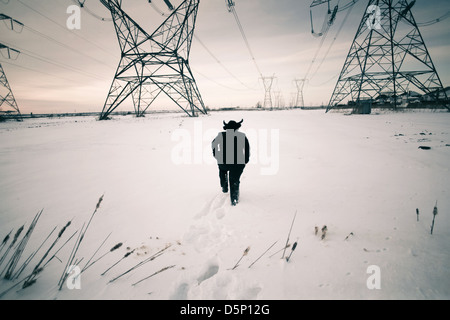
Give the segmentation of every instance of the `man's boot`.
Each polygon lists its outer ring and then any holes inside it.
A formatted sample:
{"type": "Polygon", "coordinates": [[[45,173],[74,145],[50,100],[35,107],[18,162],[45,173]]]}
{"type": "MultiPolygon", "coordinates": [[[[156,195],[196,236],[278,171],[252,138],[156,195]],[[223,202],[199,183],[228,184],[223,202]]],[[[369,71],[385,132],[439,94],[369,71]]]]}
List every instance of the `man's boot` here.
{"type": "Polygon", "coordinates": [[[230,194],[231,198],[231,203],[234,207],[239,201],[239,184],[235,183],[231,185],[231,190],[230,194]]]}

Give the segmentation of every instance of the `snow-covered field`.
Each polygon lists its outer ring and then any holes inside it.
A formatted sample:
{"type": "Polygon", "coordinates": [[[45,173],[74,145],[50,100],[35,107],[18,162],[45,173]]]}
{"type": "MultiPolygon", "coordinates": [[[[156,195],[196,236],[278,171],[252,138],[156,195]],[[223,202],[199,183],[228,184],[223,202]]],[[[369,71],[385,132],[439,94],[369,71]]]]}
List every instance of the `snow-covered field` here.
{"type": "MultiPolygon", "coordinates": [[[[43,212],[19,264],[38,248],[52,230],[57,228],[17,280],[0,280],[0,294],[15,285],[1,299],[365,299],[450,299],[450,293],[450,124],[450,112],[420,112],[361,115],[326,114],[322,111],[291,111],[217,112],[197,118],[189,118],[181,114],[152,115],[145,118],[121,117],[101,122],[89,117],[42,119],[29,119],[21,123],[9,122],[0,124],[0,241],[25,223],[25,231],[38,211],[43,212]],[[210,142],[225,121],[244,118],[242,130],[249,136],[253,157],[241,180],[241,202],[235,207],[230,206],[229,195],[221,193],[217,168],[211,156],[210,142]],[[45,268],[32,286],[22,289],[20,281],[28,276],[68,220],[73,221],[55,250],[88,221],[101,195],[103,200],[77,253],[81,269],[105,240],[94,259],[99,258],[119,242],[124,243],[121,248],[106,255],[78,277],[81,288],[57,287],[76,238],[72,239],[45,268]],[[296,211],[289,244],[298,243],[289,263],[280,257],[296,211]],[[112,282],[114,278],[163,249],[161,255],[112,282]],[[103,272],[133,249],[132,254],[102,276],[103,272]],[[438,211],[432,236],[430,230],[436,200],[438,211]],[[320,230],[325,224],[328,230],[323,241],[320,230]],[[248,246],[249,252],[232,271],[248,246]],[[422,150],[418,146],[430,146],[431,150],[422,150]],[[139,280],[153,276],[135,285],[139,280]]],[[[0,267],[0,273],[5,267],[7,258],[0,267]]],[[[0,258],[7,248],[8,242],[0,253],[0,258]]]]}

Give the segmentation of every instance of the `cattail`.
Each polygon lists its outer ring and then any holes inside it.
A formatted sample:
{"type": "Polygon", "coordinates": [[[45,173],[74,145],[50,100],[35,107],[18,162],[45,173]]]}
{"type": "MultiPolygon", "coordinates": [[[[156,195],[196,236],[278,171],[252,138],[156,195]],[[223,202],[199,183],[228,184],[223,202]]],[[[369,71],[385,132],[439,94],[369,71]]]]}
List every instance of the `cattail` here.
{"type": "MultiPolygon", "coordinates": [[[[48,264],[55,258],[60,259],[56,257],[58,256],[57,255],[70,241],[78,232],[79,231],[75,231],[63,244],[64,245],[61,245],[59,249],[55,251],[55,253],[45,262],[44,267],[48,264]]],[[[60,262],[62,262],[61,259],[60,262]]]]}
{"type": "Polygon", "coordinates": [[[20,235],[24,229],[24,225],[22,225],[17,231],[15,235],[11,244],[10,243],[10,247],[13,247],[14,245],[17,241],[20,235]]]}
{"type": "MultiPolygon", "coordinates": [[[[99,199],[96,205],[96,207],[89,220],[86,225],[86,227],[84,223],[83,225],[78,238],[67,261],[66,266],[64,270],[67,270],[70,265],[74,265],[74,263],[73,262],[79,249],[83,239],[96,213],[99,208],[101,203],[103,200],[104,195],[102,195],[99,199]]],[[[58,285],[59,285],[59,290],[61,290],[65,281],[66,280],[68,276],[66,272],[64,271],[60,278],[58,285]]]]}
{"type": "Polygon", "coordinates": [[[295,250],[297,246],[297,242],[295,242],[292,248],[292,251],[296,251],[295,250]]]}
{"type": "Polygon", "coordinates": [[[121,261],[125,259],[133,253],[134,253],[135,249],[134,250],[127,252],[120,260],[115,263],[100,275],[104,276],[102,275],[104,275],[115,266],[121,262],[121,261]]]}
{"type": "Polygon", "coordinates": [[[6,236],[2,242],[2,244],[0,246],[0,250],[2,250],[5,245],[6,247],[7,242],[9,241],[10,235],[12,232],[11,230],[10,233],[6,236]]]}
{"type": "Polygon", "coordinates": [[[1,265],[8,255],[10,251],[17,241],[17,240],[22,232],[24,228],[24,225],[17,230],[12,241],[7,249],[3,255],[0,259],[0,265],[1,265]]]}
{"type": "Polygon", "coordinates": [[[291,252],[289,256],[289,257],[286,258],[286,260],[288,263],[290,259],[292,255],[292,254],[295,250],[297,246],[297,242],[295,242],[291,250],[291,252]]]}
{"type": "Polygon", "coordinates": [[[97,259],[90,264],[89,265],[90,259],[88,262],[85,267],[82,271],[83,272],[103,258],[108,254],[115,251],[116,250],[120,248],[123,244],[124,243],[118,243],[107,252],[97,259]]]}
{"type": "Polygon", "coordinates": [[[103,200],[104,195],[102,195],[99,199],[97,205],[96,204],[96,209],[94,210],[98,210],[101,204],[101,203],[103,200]]]}
{"type": "Polygon", "coordinates": [[[250,249],[250,247],[247,247],[244,251],[243,255],[241,257],[237,262],[233,268],[231,269],[233,270],[238,266],[240,261],[241,261],[243,257],[247,255],[250,249]]]}
{"type": "Polygon", "coordinates": [[[290,239],[290,235],[296,218],[297,212],[298,211],[296,211],[293,218],[290,228],[287,238],[284,251],[283,250],[282,260],[285,256],[285,252],[290,239]]]}
{"type": "Polygon", "coordinates": [[[28,277],[26,279],[22,287],[22,289],[24,289],[36,283],[37,279],[35,279],[36,276],[43,271],[44,268],[42,266],[41,268],[35,269],[32,274],[28,277]]]}
{"type": "Polygon", "coordinates": [[[419,210],[420,209],[416,208],[416,213],[417,221],[419,221],[419,210]]]}
{"type": "Polygon", "coordinates": [[[44,268],[42,267],[39,268],[33,271],[32,275],[36,276],[37,275],[42,272],[44,268]]]}
{"type": "Polygon", "coordinates": [[[131,250],[133,251],[127,252],[124,256],[124,258],[126,258],[133,253],[134,253],[135,250],[131,250]]]}
{"type": "MultiPolygon", "coordinates": [[[[57,237],[46,252],[45,253],[37,265],[35,266],[34,270],[35,270],[39,269],[41,265],[50,252],[61,238],[62,236],[70,225],[71,225],[71,221],[69,221],[59,232],[57,237]]],[[[44,265],[45,268],[45,266],[50,260],[44,265]]]]}
{"type": "Polygon", "coordinates": [[[62,238],[61,237],[69,226],[71,225],[71,221],[69,221],[60,231],[58,235],[58,238],[62,238]]]}
{"type": "Polygon", "coordinates": [[[437,200],[434,208],[433,211],[433,218],[431,228],[431,234],[433,234],[434,225],[435,221],[435,217],[436,217],[438,213],[437,202],[437,200]]]}
{"type": "Polygon", "coordinates": [[[354,235],[353,232],[350,232],[349,235],[348,234],[344,240],[348,240],[350,236],[353,236],[354,235]]]}
{"type": "Polygon", "coordinates": [[[5,272],[6,270],[5,279],[11,279],[14,271],[24,251],[33,232],[43,211],[42,209],[41,211],[37,213],[32,222],[27,230],[26,234],[23,237],[18,244],[16,249],[3,272],[5,272]]]}
{"type": "Polygon", "coordinates": [[[41,244],[36,251],[33,252],[25,261],[18,270],[12,277],[11,279],[17,279],[24,270],[29,264],[36,255],[47,241],[51,236],[56,229],[56,226],[49,234],[46,238],[41,244]]]}
{"type": "Polygon", "coordinates": [[[112,252],[120,248],[123,244],[124,243],[119,243],[113,247],[110,251],[111,252],[112,252]]]}
{"type": "Polygon", "coordinates": [[[322,232],[321,240],[325,240],[324,239],[326,236],[327,231],[327,227],[328,226],[324,225],[321,230],[322,232]]]}
{"type": "Polygon", "coordinates": [[[24,289],[31,286],[36,283],[37,280],[35,279],[33,279],[29,281],[25,281],[22,287],[22,289],[24,289]]]}

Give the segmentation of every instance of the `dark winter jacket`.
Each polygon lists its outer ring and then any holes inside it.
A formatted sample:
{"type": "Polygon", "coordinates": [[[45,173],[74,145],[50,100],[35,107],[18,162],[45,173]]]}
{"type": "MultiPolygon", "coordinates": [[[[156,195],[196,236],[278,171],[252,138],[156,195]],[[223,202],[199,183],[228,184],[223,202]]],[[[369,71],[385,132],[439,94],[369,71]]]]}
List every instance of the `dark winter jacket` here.
{"type": "Polygon", "coordinates": [[[216,138],[212,142],[212,147],[213,155],[217,160],[219,165],[224,164],[248,164],[250,157],[250,147],[249,142],[245,134],[236,130],[230,129],[219,133],[216,138]]]}

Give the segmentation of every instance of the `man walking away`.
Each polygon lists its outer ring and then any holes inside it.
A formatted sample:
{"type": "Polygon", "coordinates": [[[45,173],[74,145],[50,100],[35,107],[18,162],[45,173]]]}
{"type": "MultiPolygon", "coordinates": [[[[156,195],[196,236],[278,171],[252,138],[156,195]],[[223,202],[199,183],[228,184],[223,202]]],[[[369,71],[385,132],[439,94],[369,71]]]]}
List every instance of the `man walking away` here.
{"type": "Polygon", "coordinates": [[[212,146],[213,156],[217,159],[219,170],[220,184],[224,193],[227,193],[230,188],[230,193],[231,203],[234,207],[239,201],[239,194],[240,178],[250,158],[250,146],[247,138],[245,134],[238,131],[243,121],[237,122],[232,120],[227,123],[223,122],[225,131],[219,133],[216,138],[212,141],[212,146]]]}

